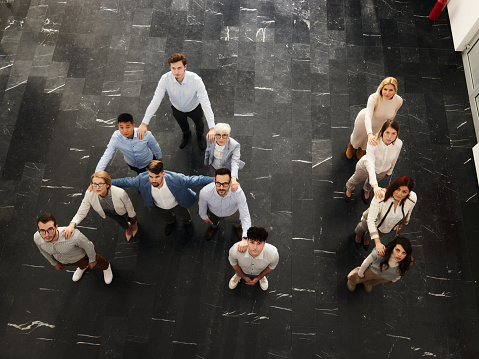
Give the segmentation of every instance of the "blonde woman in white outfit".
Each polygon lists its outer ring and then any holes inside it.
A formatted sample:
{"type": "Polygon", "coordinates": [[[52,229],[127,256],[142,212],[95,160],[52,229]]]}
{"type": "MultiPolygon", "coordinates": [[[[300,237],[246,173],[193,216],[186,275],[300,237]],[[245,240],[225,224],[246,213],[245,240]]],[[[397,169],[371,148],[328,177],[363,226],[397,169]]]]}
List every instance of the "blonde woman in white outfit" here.
{"type": "Polygon", "coordinates": [[[379,198],[383,198],[383,193],[382,189],[377,182],[386,176],[391,176],[403,144],[401,140],[398,138],[399,126],[397,122],[393,120],[387,120],[381,128],[376,137],[377,145],[373,146],[369,144],[367,146],[367,152],[365,156],[358,161],[355,172],[346,183],[345,199],[348,203],[351,199],[352,192],[357,184],[365,180],[363,188],[363,200],[365,204],[369,204],[369,192],[373,187],[375,196],[379,198]]]}
{"type": "Polygon", "coordinates": [[[397,93],[397,80],[392,77],[386,77],[378,87],[376,92],[369,96],[366,108],[361,110],[356,117],[354,127],[346,153],[347,158],[350,159],[353,157],[354,149],[356,149],[356,155],[359,160],[363,155],[363,151],[368,143],[373,146],[377,145],[374,134],[378,132],[384,122],[388,119],[394,119],[398,110],[402,106],[403,100],[397,93]]]}
{"type": "Polygon", "coordinates": [[[108,173],[104,171],[99,171],[92,174],[90,187],[86,190],[84,198],[76,214],[68,227],[66,227],[62,233],[67,240],[74,232],[76,227],[87,215],[91,206],[102,218],[110,217],[122,226],[126,230],[125,234],[128,241],[138,232],[138,226],[136,218],[136,213],[128,194],[122,189],[112,185],[112,180],[108,173]]]}

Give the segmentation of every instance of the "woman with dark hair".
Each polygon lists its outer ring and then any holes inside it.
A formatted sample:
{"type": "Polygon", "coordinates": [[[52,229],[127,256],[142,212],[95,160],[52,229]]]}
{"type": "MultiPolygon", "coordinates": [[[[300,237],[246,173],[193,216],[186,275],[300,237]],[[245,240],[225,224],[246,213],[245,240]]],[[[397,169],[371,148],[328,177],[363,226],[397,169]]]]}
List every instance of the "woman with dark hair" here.
{"type": "Polygon", "coordinates": [[[414,182],[409,176],[400,176],[391,183],[385,190],[384,199],[374,197],[368,210],[363,213],[361,220],[356,227],[355,232],[355,245],[359,248],[362,242],[365,249],[368,250],[371,237],[376,245],[376,251],[378,255],[384,256],[385,248],[379,238],[395,229],[397,234],[402,227],[408,224],[410,219],[411,213],[417,201],[417,195],[413,192],[414,182]]]}
{"type": "Polygon", "coordinates": [[[112,185],[112,180],[109,174],[104,171],[98,171],[91,175],[91,180],[90,187],[86,190],[85,195],[77,212],[70,224],[62,233],[67,240],[74,232],[76,227],[87,215],[91,206],[102,218],[110,217],[122,226],[125,230],[125,234],[127,241],[136,235],[138,228],[135,211],[131,201],[127,193],[122,189],[112,185]]]}
{"type": "Polygon", "coordinates": [[[363,155],[363,151],[368,143],[374,147],[377,143],[374,134],[378,132],[383,123],[388,119],[394,119],[398,110],[402,106],[403,102],[402,98],[397,93],[398,87],[397,80],[392,77],[386,77],[380,84],[375,92],[369,96],[366,108],[361,110],[358,114],[355,120],[353,132],[350,137],[350,141],[346,152],[346,156],[349,160],[353,157],[354,149],[357,149],[356,155],[359,160],[363,155]]]}
{"type": "Polygon", "coordinates": [[[350,292],[354,291],[358,283],[363,283],[365,292],[371,294],[372,287],[380,283],[389,282],[394,283],[407,273],[414,261],[414,257],[412,254],[412,248],[408,239],[404,237],[397,237],[387,245],[384,257],[379,256],[374,249],[367,258],[363,262],[361,267],[357,267],[350,272],[348,276],[347,286],[350,292]]]}
{"type": "Polygon", "coordinates": [[[374,146],[368,144],[367,149],[366,156],[362,157],[358,162],[354,173],[349,179],[346,184],[345,201],[350,203],[352,192],[357,184],[365,180],[362,192],[363,202],[368,205],[370,199],[369,191],[374,188],[375,197],[382,198],[383,194],[382,188],[378,186],[378,182],[386,176],[391,176],[401,150],[403,143],[398,137],[399,130],[399,126],[397,122],[393,120],[387,120],[382,126],[376,136],[378,144],[374,146]]]}

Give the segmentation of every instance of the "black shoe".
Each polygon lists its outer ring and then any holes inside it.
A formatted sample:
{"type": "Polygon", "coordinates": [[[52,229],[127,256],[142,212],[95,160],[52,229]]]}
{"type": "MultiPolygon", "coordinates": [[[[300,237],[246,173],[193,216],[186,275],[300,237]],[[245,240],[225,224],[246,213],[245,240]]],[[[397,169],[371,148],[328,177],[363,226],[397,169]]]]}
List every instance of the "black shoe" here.
{"type": "Polygon", "coordinates": [[[367,199],[365,196],[365,193],[363,189],[362,191],[362,199],[364,204],[369,205],[371,196],[370,195],[367,199]]]}
{"type": "Polygon", "coordinates": [[[356,248],[358,249],[362,246],[362,242],[358,243],[357,243],[355,239],[356,235],[354,234],[352,238],[353,238],[353,242],[354,242],[356,248]]]}
{"type": "Polygon", "coordinates": [[[183,133],[182,138],[180,142],[180,149],[183,149],[186,145],[188,141],[191,136],[191,132],[187,133],[189,134],[184,134],[183,133]]]}
{"type": "Polygon", "coordinates": [[[369,252],[369,248],[370,244],[369,242],[367,245],[363,243],[363,246],[366,251],[369,252]]]}
{"type": "Polygon", "coordinates": [[[168,224],[166,225],[165,230],[165,235],[170,235],[173,230],[174,226],[174,222],[170,224],[168,224]]]}
{"type": "Polygon", "coordinates": [[[187,234],[191,237],[194,233],[194,229],[191,220],[189,223],[185,225],[187,234]]]}
{"type": "Polygon", "coordinates": [[[347,196],[346,192],[345,191],[345,195],[344,199],[345,197],[345,202],[348,203],[351,201],[351,196],[347,196]]]}
{"type": "Polygon", "coordinates": [[[206,149],[206,140],[202,133],[201,135],[197,135],[198,145],[200,150],[205,151],[206,149]]]}
{"type": "Polygon", "coordinates": [[[216,227],[210,226],[207,230],[205,234],[205,240],[208,241],[212,239],[215,233],[216,229],[216,227]]]}

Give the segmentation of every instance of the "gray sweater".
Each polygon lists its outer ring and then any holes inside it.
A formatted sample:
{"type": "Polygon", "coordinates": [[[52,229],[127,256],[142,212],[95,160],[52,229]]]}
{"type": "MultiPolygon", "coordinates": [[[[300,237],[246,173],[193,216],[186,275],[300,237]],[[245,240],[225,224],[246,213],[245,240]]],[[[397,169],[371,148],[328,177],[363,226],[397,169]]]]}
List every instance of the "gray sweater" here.
{"type": "Polygon", "coordinates": [[[54,244],[45,241],[41,236],[38,231],[34,234],[34,241],[41,253],[50,263],[53,266],[59,263],[66,264],[76,263],[87,255],[90,263],[94,262],[96,259],[96,254],[93,243],[86,238],[78,229],[75,229],[73,236],[66,240],[61,233],[64,227],[59,227],[58,230],[59,234],[58,241],[54,244]]]}

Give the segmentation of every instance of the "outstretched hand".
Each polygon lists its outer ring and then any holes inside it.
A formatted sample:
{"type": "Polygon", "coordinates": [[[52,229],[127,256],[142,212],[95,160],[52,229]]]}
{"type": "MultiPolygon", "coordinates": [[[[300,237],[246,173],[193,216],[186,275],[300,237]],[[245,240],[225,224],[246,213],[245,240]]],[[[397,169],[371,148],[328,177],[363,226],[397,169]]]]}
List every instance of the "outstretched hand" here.
{"type": "Polygon", "coordinates": [[[143,139],[143,138],[147,131],[147,125],[144,123],[143,123],[138,127],[137,131],[137,135],[140,140],[143,139]]]}

